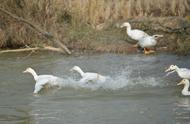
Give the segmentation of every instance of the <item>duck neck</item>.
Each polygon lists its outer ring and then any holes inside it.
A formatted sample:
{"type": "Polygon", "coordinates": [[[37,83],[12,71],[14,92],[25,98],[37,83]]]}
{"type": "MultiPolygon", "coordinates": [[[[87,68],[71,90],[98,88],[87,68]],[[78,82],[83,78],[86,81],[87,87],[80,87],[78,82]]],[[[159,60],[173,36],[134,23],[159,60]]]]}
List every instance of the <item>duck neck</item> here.
{"type": "Polygon", "coordinates": [[[186,95],[190,95],[190,91],[188,91],[189,87],[189,83],[190,82],[186,83],[182,91],[182,93],[186,95]]]}
{"type": "Polygon", "coordinates": [[[38,76],[37,74],[34,70],[30,70],[29,74],[30,72],[36,81],[38,76]]]}
{"type": "Polygon", "coordinates": [[[176,72],[179,72],[180,68],[178,67],[176,67],[175,71],[176,69],[176,72]]]}
{"type": "Polygon", "coordinates": [[[126,31],[128,35],[131,31],[131,27],[132,26],[128,25],[126,31]]]}
{"type": "Polygon", "coordinates": [[[84,74],[84,73],[81,68],[78,67],[76,70],[83,78],[84,74]]]}

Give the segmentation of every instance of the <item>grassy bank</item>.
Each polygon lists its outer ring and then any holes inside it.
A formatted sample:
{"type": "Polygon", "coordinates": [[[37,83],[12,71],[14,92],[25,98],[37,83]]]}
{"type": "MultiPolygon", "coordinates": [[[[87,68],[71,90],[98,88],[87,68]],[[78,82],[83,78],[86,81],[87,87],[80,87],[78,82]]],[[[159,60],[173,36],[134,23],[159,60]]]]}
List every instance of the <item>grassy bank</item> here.
{"type": "MultiPolygon", "coordinates": [[[[188,54],[190,50],[189,36],[188,32],[190,32],[188,27],[190,18],[190,4],[189,0],[173,0],[169,1],[163,0],[119,0],[121,1],[115,0],[111,1],[105,0],[42,0],[0,0],[0,7],[18,16],[28,20],[34,24],[51,33],[63,42],[71,49],[75,51],[79,51],[92,50],[100,52],[104,52],[127,53],[136,51],[127,43],[131,41],[126,35],[125,30],[117,27],[121,22],[127,21],[126,20],[131,22],[133,27],[142,29],[151,34],[157,33],[164,34],[165,38],[161,39],[158,45],[160,47],[165,47],[166,45],[168,51],[188,54]],[[169,19],[164,17],[169,16],[169,19]],[[173,24],[168,23],[173,21],[173,24]],[[151,21],[151,27],[149,24],[151,21]],[[162,27],[158,25],[159,23],[162,27]]],[[[24,24],[10,18],[0,12],[0,48],[4,49],[7,48],[22,48],[28,46],[33,47],[45,45],[55,45],[53,42],[49,42],[40,35],[35,33],[32,29],[28,27],[24,24]]]]}

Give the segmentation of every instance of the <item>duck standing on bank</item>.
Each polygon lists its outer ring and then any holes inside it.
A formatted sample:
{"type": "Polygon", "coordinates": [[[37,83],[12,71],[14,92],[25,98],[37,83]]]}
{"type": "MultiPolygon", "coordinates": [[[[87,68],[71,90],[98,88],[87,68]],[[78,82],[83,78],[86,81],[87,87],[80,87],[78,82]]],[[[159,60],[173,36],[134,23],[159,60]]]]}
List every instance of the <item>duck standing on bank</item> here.
{"type": "Polygon", "coordinates": [[[152,50],[149,49],[155,46],[156,46],[157,42],[157,39],[161,37],[163,37],[163,35],[153,35],[151,36],[146,36],[140,39],[139,40],[137,44],[142,48],[144,49],[144,54],[150,54],[155,52],[156,51],[152,50]]]}
{"type": "Polygon", "coordinates": [[[79,66],[75,66],[71,69],[69,70],[71,71],[75,71],[79,73],[82,78],[81,78],[79,82],[82,83],[86,83],[90,81],[97,82],[102,82],[102,83],[106,81],[106,77],[100,74],[91,72],[83,72],[81,68],[79,66]]]}
{"type": "MultiPolygon", "coordinates": [[[[137,42],[144,37],[149,36],[148,34],[141,30],[137,29],[131,29],[131,27],[130,23],[126,22],[124,23],[119,27],[121,28],[126,27],[126,32],[130,38],[137,41],[137,42]]],[[[139,45],[137,44],[133,46],[137,47],[139,45]]]]}
{"type": "Polygon", "coordinates": [[[43,89],[45,85],[47,85],[51,87],[52,86],[58,86],[62,85],[60,83],[61,78],[51,75],[37,75],[37,73],[33,70],[35,69],[33,69],[29,67],[30,68],[28,68],[24,71],[22,72],[24,73],[28,73],[32,74],[32,77],[33,75],[35,82],[36,80],[35,87],[33,93],[36,94],[37,94],[43,89]]]}

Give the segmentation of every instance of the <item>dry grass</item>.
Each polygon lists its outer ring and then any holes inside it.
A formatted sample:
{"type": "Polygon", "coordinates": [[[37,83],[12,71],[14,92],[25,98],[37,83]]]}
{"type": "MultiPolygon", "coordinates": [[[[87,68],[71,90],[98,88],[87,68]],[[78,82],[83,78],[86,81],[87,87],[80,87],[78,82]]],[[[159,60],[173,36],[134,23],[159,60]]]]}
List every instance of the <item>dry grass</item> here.
{"type": "MultiPolygon", "coordinates": [[[[125,39],[125,33],[120,33],[124,30],[119,30],[114,28],[113,24],[122,20],[126,20],[131,18],[146,17],[155,17],[176,16],[189,17],[190,9],[190,0],[0,0],[0,7],[5,9],[16,15],[24,18],[30,21],[39,26],[45,30],[52,33],[64,42],[71,47],[78,49],[93,49],[99,51],[106,51],[108,52],[113,51],[121,53],[128,51],[128,47],[125,46],[124,43],[114,43],[120,40],[125,39]]],[[[0,48],[4,48],[9,47],[9,48],[22,47],[26,45],[33,46],[39,46],[42,44],[52,44],[54,43],[49,43],[31,29],[25,25],[21,23],[16,22],[0,12],[0,48]]]]}
{"type": "Polygon", "coordinates": [[[190,1],[188,0],[136,0],[107,0],[63,0],[63,3],[66,10],[73,14],[73,17],[75,17],[75,21],[79,21],[82,20],[93,25],[104,23],[117,21],[123,19],[138,17],[146,16],[149,17],[153,17],[174,16],[187,16],[190,12],[190,1]],[[80,15],[78,17],[74,16],[76,15],[80,15]]]}

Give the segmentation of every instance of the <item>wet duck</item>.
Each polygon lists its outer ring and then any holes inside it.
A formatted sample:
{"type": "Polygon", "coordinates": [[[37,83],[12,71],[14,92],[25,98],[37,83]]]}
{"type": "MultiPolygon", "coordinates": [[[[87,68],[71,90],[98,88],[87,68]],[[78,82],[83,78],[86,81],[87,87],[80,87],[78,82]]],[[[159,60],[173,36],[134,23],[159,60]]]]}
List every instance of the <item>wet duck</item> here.
{"type": "Polygon", "coordinates": [[[169,73],[167,73],[167,76],[172,73],[177,72],[178,76],[182,78],[183,79],[190,79],[190,69],[186,68],[180,68],[176,65],[170,65],[168,69],[164,71],[169,73]]]}
{"type": "Polygon", "coordinates": [[[35,86],[33,93],[36,94],[38,94],[42,88],[44,88],[45,85],[54,86],[59,86],[60,84],[58,82],[59,78],[60,80],[61,78],[51,75],[37,75],[37,73],[33,70],[35,69],[33,69],[29,67],[30,68],[28,68],[24,71],[22,72],[25,73],[29,73],[33,76],[35,81],[36,81],[35,86]]]}
{"type": "Polygon", "coordinates": [[[98,82],[96,81],[101,82],[105,82],[106,81],[106,77],[100,74],[91,72],[83,72],[81,68],[79,66],[75,66],[71,69],[69,70],[71,71],[75,71],[79,73],[82,78],[81,78],[79,82],[82,83],[86,83],[90,81],[93,81],[98,82]]]}
{"type": "Polygon", "coordinates": [[[186,96],[190,96],[190,91],[188,91],[189,85],[189,80],[188,79],[184,79],[179,83],[176,85],[180,85],[184,84],[184,87],[182,91],[181,90],[182,95],[186,96]]]}

